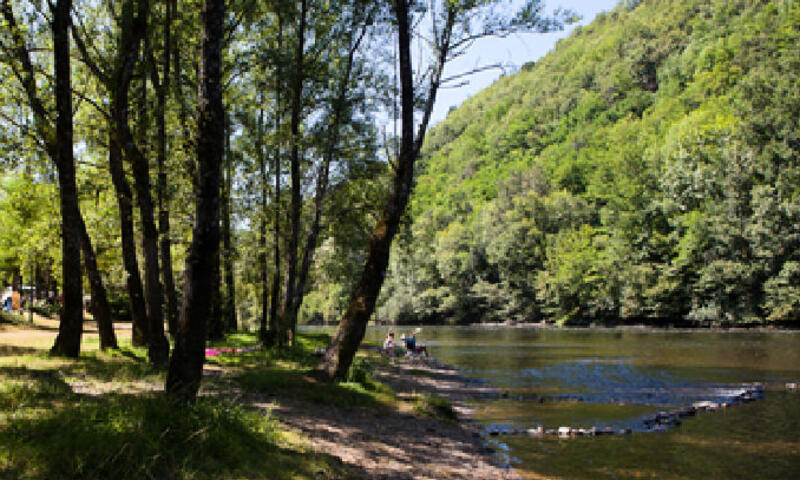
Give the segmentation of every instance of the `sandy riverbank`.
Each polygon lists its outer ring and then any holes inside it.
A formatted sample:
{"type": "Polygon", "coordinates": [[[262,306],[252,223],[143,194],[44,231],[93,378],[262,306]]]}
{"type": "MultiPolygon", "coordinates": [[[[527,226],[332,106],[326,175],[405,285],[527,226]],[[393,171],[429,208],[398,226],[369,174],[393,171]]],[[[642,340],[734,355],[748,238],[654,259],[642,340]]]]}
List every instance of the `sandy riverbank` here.
{"type": "Polygon", "coordinates": [[[438,364],[435,360],[399,358],[378,367],[374,373],[376,378],[396,391],[400,406],[400,410],[376,412],[346,409],[277,396],[268,397],[248,395],[241,400],[274,413],[284,425],[306,436],[313,450],[338,457],[354,472],[355,478],[391,480],[437,480],[441,479],[490,480],[520,478],[513,470],[500,466],[492,450],[484,445],[478,433],[480,428],[471,421],[469,408],[464,401],[471,399],[496,397],[499,393],[494,389],[471,382],[452,368],[438,364]],[[421,415],[412,408],[420,394],[433,395],[449,399],[458,416],[458,421],[448,421],[421,415]]]}

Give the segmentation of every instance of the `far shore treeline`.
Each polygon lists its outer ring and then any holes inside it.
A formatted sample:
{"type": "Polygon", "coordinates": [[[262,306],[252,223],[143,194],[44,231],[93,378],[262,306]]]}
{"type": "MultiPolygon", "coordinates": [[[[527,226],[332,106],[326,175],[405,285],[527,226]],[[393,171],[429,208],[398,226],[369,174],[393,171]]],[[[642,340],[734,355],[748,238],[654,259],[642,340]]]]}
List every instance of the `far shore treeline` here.
{"type": "Polygon", "coordinates": [[[404,322],[469,323],[473,322],[642,323],[658,325],[800,325],[800,3],[794,1],[662,0],[623,3],[561,41],[549,55],[500,80],[453,111],[430,134],[424,150],[406,225],[399,233],[378,312],[379,318],[404,322]]]}

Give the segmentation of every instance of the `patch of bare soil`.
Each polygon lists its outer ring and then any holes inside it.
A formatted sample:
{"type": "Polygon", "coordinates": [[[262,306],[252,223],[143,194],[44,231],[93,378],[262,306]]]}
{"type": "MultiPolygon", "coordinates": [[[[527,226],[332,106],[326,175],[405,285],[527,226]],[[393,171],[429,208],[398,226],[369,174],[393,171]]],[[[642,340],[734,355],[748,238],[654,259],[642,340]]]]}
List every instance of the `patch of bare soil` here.
{"type": "Polygon", "coordinates": [[[478,433],[478,426],[470,421],[466,400],[498,395],[495,390],[469,381],[454,369],[438,364],[433,360],[400,358],[385,366],[380,367],[375,374],[381,381],[391,386],[403,402],[400,410],[374,412],[361,409],[344,409],[329,405],[312,404],[289,398],[274,397],[249,399],[251,404],[273,412],[283,424],[307,437],[313,450],[338,457],[354,471],[356,478],[389,480],[490,479],[519,479],[515,472],[498,464],[492,450],[484,445],[478,433]],[[452,422],[416,415],[411,406],[420,393],[449,398],[460,420],[452,422]]]}

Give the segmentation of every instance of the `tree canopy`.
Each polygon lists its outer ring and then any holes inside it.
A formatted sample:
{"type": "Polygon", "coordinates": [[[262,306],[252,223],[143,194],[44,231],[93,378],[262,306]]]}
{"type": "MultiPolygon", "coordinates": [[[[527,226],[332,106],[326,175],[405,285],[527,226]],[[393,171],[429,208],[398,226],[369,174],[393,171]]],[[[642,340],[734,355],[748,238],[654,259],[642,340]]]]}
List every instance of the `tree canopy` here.
{"type": "Polygon", "coordinates": [[[389,321],[452,323],[530,321],[587,324],[594,322],[717,325],[750,324],[796,324],[800,318],[800,293],[798,281],[799,118],[800,8],[793,2],[673,1],[624,2],[558,43],[553,52],[501,80],[455,109],[432,131],[426,144],[407,223],[393,254],[390,273],[378,316],[389,321]]]}

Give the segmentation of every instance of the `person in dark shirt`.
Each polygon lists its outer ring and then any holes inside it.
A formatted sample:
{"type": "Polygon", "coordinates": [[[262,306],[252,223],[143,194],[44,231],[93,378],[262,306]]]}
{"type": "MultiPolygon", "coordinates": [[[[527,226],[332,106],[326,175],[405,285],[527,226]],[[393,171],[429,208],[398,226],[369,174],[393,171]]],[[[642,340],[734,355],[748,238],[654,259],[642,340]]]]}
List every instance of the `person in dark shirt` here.
{"type": "Polygon", "coordinates": [[[409,353],[420,355],[420,354],[424,353],[426,357],[429,356],[426,345],[416,343],[416,335],[422,330],[419,328],[417,328],[408,336],[403,335],[403,340],[405,344],[406,348],[409,353]]]}

